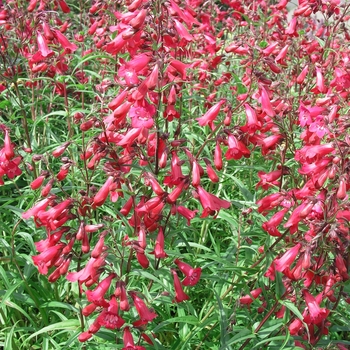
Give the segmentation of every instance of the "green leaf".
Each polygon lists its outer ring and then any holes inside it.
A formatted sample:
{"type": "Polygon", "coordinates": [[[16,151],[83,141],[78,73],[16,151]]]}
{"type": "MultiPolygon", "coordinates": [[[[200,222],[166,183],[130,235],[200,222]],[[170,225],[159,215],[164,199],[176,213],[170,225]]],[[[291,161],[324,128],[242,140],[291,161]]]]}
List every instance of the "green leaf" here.
{"type": "Polygon", "coordinates": [[[289,309],[291,311],[302,321],[303,321],[303,317],[299,310],[298,309],[291,301],[285,300],[279,300],[279,303],[283,305],[289,309]]]}
{"type": "Polygon", "coordinates": [[[228,324],[226,313],[223,306],[222,302],[219,295],[217,293],[215,289],[214,290],[215,296],[217,300],[219,316],[220,326],[220,332],[221,346],[226,346],[226,340],[228,324]]]}
{"type": "Polygon", "coordinates": [[[64,321],[53,324],[45,327],[31,335],[26,339],[27,341],[41,334],[46,333],[52,331],[56,331],[62,329],[63,329],[67,331],[71,330],[75,330],[80,327],[80,323],[78,319],[70,319],[65,321],[64,321]]]}
{"type": "Polygon", "coordinates": [[[251,330],[245,328],[245,329],[242,330],[236,335],[227,342],[226,345],[236,344],[237,343],[242,342],[247,339],[252,339],[256,338],[256,335],[251,332],[251,330]]]}
{"type": "Polygon", "coordinates": [[[285,288],[282,279],[282,273],[276,271],[276,277],[275,282],[276,280],[275,287],[275,292],[277,299],[280,299],[284,293],[285,292],[285,288]]]}
{"type": "Polygon", "coordinates": [[[181,316],[177,317],[171,318],[162,322],[156,326],[153,330],[154,333],[158,332],[167,325],[173,323],[185,323],[194,325],[198,325],[198,323],[199,323],[197,318],[193,316],[181,316]]]}

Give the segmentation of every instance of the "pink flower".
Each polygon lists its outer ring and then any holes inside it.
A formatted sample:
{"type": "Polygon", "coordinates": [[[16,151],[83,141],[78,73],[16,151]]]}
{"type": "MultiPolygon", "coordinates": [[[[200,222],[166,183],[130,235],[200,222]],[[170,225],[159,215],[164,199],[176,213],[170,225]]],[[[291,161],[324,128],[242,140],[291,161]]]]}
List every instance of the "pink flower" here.
{"type": "Polygon", "coordinates": [[[279,237],[281,236],[281,234],[278,230],[277,227],[279,226],[289,209],[290,208],[285,208],[280,211],[274,214],[268,221],[263,223],[262,228],[272,236],[279,237]]]}
{"type": "Polygon", "coordinates": [[[305,78],[308,73],[308,65],[306,65],[300,73],[297,78],[296,81],[298,84],[302,84],[304,82],[305,78]]]}
{"type": "Polygon", "coordinates": [[[178,34],[180,38],[184,38],[187,41],[192,41],[193,39],[192,35],[190,35],[188,31],[183,24],[174,18],[173,19],[175,23],[175,28],[178,33],[178,34]]]}
{"type": "Polygon", "coordinates": [[[173,59],[170,64],[175,70],[181,74],[183,80],[186,79],[186,69],[190,66],[182,62],[175,59],[173,59]]]}
{"type": "Polygon", "coordinates": [[[205,191],[201,186],[198,186],[197,189],[199,197],[200,202],[203,208],[203,211],[201,217],[202,218],[206,217],[210,215],[217,215],[221,208],[229,209],[227,208],[229,208],[231,204],[229,201],[220,199],[214,195],[205,191]]]}
{"type": "Polygon", "coordinates": [[[127,295],[126,290],[125,282],[119,280],[116,285],[116,288],[114,294],[118,299],[119,297],[120,309],[123,311],[127,311],[131,308],[130,307],[127,295]]]}
{"type": "Polygon", "coordinates": [[[275,113],[273,109],[272,105],[270,101],[269,96],[264,86],[260,86],[260,96],[261,94],[260,100],[262,107],[263,110],[268,116],[273,117],[275,116],[275,113]]]}
{"type": "Polygon", "coordinates": [[[22,213],[22,217],[23,219],[27,219],[32,216],[37,216],[40,211],[44,211],[49,205],[50,201],[50,198],[46,198],[41,201],[40,201],[35,205],[27,211],[22,213]]]}
{"type": "Polygon", "coordinates": [[[246,111],[247,121],[246,125],[242,126],[241,129],[241,130],[245,132],[249,132],[249,134],[252,134],[259,129],[260,129],[261,125],[261,124],[258,120],[254,109],[247,103],[245,103],[244,106],[246,111]]]}
{"type": "Polygon", "coordinates": [[[149,104],[145,101],[142,103],[135,103],[132,108],[131,106],[129,113],[129,117],[133,120],[131,124],[133,128],[141,128],[143,127],[148,129],[152,128],[154,122],[152,118],[155,115],[156,109],[153,105],[149,104]]]}
{"type": "Polygon", "coordinates": [[[226,159],[228,160],[233,159],[238,160],[242,158],[244,155],[245,159],[250,157],[250,152],[248,148],[232,134],[230,134],[228,138],[228,147],[229,147],[225,155],[226,159]]]}
{"type": "Polygon", "coordinates": [[[46,177],[45,175],[41,175],[36,178],[36,179],[31,182],[30,186],[32,190],[35,190],[41,187],[46,177]]]}
{"type": "Polygon", "coordinates": [[[221,170],[223,166],[222,153],[222,151],[219,142],[216,142],[216,145],[214,153],[214,163],[215,167],[217,170],[221,170]]]}
{"type": "Polygon", "coordinates": [[[49,48],[46,41],[46,38],[43,36],[38,31],[37,35],[38,51],[38,52],[32,56],[32,57],[30,60],[31,63],[36,63],[40,61],[50,57],[54,55],[54,52],[51,50],[49,48]]]}
{"type": "Polygon", "coordinates": [[[78,339],[80,342],[84,342],[86,341],[92,337],[92,333],[88,332],[90,331],[84,331],[86,332],[81,333],[78,338],[78,339]]]}
{"type": "Polygon", "coordinates": [[[322,72],[322,70],[318,67],[316,67],[316,86],[319,92],[322,93],[326,92],[327,89],[325,85],[324,78],[322,72]]]}
{"type": "MultiPolygon", "coordinates": [[[[77,282],[75,281],[84,282],[92,278],[97,275],[97,271],[98,267],[97,265],[98,259],[93,258],[89,258],[88,262],[84,268],[77,272],[72,272],[67,274],[66,279],[71,282],[77,282]]],[[[98,258],[101,260],[104,257],[102,256],[98,258]]]]}
{"type": "Polygon", "coordinates": [[[264,156],[268,154],[270,150],[276,149],[275,148],[277,144],[283,137],[282,135],[272,135],[268,137],[267,137],[262,140],[262,155],[264,156]]]}
{"type": "Polygon", "coordinates": [[[42,211],[40,211],[37,215],[42,225],[46,225],[53,221],[58,219],[61,214],[72,204],[73,200],[69,198],[58,204],[53,207],[47,211],[46,212],[42,211]]]}
{"type": "Polygon", "coordinates": [[[192,286],[196,285],[199,281],[201,275],[201,271],[202,271],[200,267],[196,268],[194,268],[178,259],[175,259],[174,263],[178,266],[182,273],[186,276],[182,283],[185,286],[192,286]]]}
{"type": "Polygon", "coordinates": [[[288,28],[285,30],[285,34],[289,34],[288,35],[297,37],[298,36],[297,29],[297,17],[293,17],[293,18],[289,24],[288,28]]]}

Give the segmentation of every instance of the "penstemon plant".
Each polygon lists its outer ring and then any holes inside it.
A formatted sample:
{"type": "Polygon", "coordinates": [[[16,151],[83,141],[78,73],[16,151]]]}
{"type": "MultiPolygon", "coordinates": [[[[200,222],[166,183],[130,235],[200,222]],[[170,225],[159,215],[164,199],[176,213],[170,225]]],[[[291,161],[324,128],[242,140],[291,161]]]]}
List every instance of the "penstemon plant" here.
{"type": "MultiPolygon", "coordinates": [[[[254,348],[289,349],[325,346],[346,349],[350,342],[329,326],[346,327],[346,317],[337,320],[337,315],[345,310],[348,300],[349,233],[348,174],[349,42],[347,21],[350,17],[350,5],[339,1],[301,1],[290,11],[288,1],[205,1],[197,0],[71,1],[13,1],[0,2],[1,78],[3,148],[0,152],[0,180],[2,185],[13,184],[25,201],[17,202],[21,218],[13,227],[9,254],[23,280],[20,264],[16,259],[15,234],[25,219],[37,239],[30,263],[54,285],[62,286],[60,295],[76,312],[75,334],[58,345],[51,339],[52,346],[65,347],[73,343],[82,348],[109,343],[121,349],[254,348]]],[[[52,329],[45,316],[45,328],[27,339],[23,346],[29,346],[30,339],[52,329]]],[[[37,309],[43,316],[40,300],[26,283],[37,309]]]]}

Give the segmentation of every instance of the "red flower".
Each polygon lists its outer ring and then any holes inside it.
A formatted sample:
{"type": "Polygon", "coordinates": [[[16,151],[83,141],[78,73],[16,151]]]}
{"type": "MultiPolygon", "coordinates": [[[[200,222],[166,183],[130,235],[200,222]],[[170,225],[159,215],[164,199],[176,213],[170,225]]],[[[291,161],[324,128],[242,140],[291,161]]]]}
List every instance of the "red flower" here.
{"type": "Polygon", "coordinates": [[[185,217],[187,221],[187,225],[190,226],[191,220],[195,217],[198,210],[195,210],[193,211],[183,206],[177,206],[176,209],[177,213],[178,213],[184,217],[185,217]]]}
{"type": "Polygon", "coordinates": [[[60,44],[64,49],[65,52],[67,53],[71,53],[77,50],[77,46],[73,43],[69,42],[69,41],[59,30],[55,30],[53,31],[56,38],[60,44]]]}
{"type": "Polygon", "coordinates": [[[207,217],[207,216],[217,214],[220,210],[222,208],[228,209],[229,208],[231,204],[229,201],[220,199],[214,195],[207,192],[200,186],[198,186],[197,189],[199,197],[200,202],[203,208],[203,212],[201,216],[201,218],[207,217]]]}
{"type": "Polygon", "coordinates": [[[226,103],[223,100],[212,106],[202,117],[195,119],[198,120],[200,126],[202,126],[209,125],[212,130],[214,129],[213,121],[216,119],[220,111],[222,104],[226,103]]]}
{"type": "Polygon", "coordinates": [[[143,300],[136,295],[136,292],[135,292],[130,291],[129,294],[132,298],[134,302],[135,307],[138,313],[140,318],[139,320],[134,322],[133,325],[136,327],[146,324],[151,321],[158,316],[157,315],[157,314],[149,309],[148,308],[143,300]]]}
{"type": "Polygon", "coordinates": [[[281,258],[277,259],[274,260],[275,264],[275,268],[276,270],[281,272],[285,269],[289,267],[294,262],[296,257],[298,254],[301,247],[301,244],[299,243],[285,253],[281,258]]]}
{"type": "Polygon", "coordinates": [[[119,300],[121,310],[126,311],[128,311],[130,308],[125,286],[125,282],[123,281],[118,281],[116,285],[116,288],[114,294],[119,300]]]}
{"type": "Polygon", "coordinates": [[[146,255],[142,252],[136,251],[136,256],[139,263],[144,269],[147,269],[149,266],[149,261],[146,255]]]}
{"type": "Polygon", "coordinates": [[[261,92],[259,93],[261,94],[260,101],[261,102],[263,111],[269,116],[272,117],[276,116],[272,106],[270,101],[269,96],[266,90],[262,85],[260,88],[261,92]]]}
{"type": "Polygon", "coordinates": [[[50,201],[50,198],[46,198],[41,201],[40,201],[35,205],[27,211],[22,213],[22,217],[23,219],[27,219],[32,216],[37,216],[37,214],[41,211],[45,210],[49,205],[50,201]]]}
{"type": "Polygon", "coordinates": [[[163,229],[164,228],[160,227],[157,237],[155,247],[153,251],[149,254],[154,254],[156,258],[166,258],[168,255],[165,253],[164,248],[164,236],[163,229]]]}
{"type": "Polygon", "coordinates": [[[216,145],[214,155],[214,163],[215,167],[217,170],[221,170],[223,166],[222,155],[222,151],[219,142],[216,142],[216,145]]]}
{"type": "Polygon", "coordinates": [[[179,278],[175,270],[173,268],[171,271],[173,275],[174,281],[175,295],[175,299],[172,301],[179,303],[189,299],[189,296],[184,292],[179,278]]]}
{"type": "Polygon", "coordinates": [[[246,111],[247,121],[246,125],[242,126],[241,129],[242,131],[247,132],[251,134],[256,133],[254,132],[261,128],[261,124],[258,120],[254,109],[247,103],[245,103],[244,106],[246,111]]]}
{"type": "Polygon", "coordinates": [[[98,273],[98,268],[104,264],[104,260],[106,256],[101,255],[98,259],[90,258],[88,262],[85,267],[81,270],[77,272],[73,272],[69,273],[66,277],[68,281],[74,282],[77,281],[84,282],[90,279],[92,279],[96,277],[98,273]]]}
{"type": "Polygon", "coordinates": [[[268,221],[263,223],[262,228],[272,236],[279,237],[281,236],[281,234],[278,230],[277,228],[280,224],[285,216],[289,209],[290,208],[285,208],[280,211],[274,214],[268,221]]]}
{"type": "Polygon", "coordinates": [[[135,344],[131,333],[128,326],[124,328],[123,338],[124,348],[123,346],[122,350],[144,350],[146,349],[142,346],[135,346],[135,344]]]}
{"type": "Polygon", "coordinates": [[[178,34],[180,38],[184,38],[185,40],[189,41],[189,42],[193,40],[193,37],[189,33],[183,24],[174,18],[173,19],[175,23],[175,28],[178,33],[178,34]]]}
{"type": "Polygon", "coordinates": [[[200,267],[196,268],[194,268],[178,259],[175,259],[174,263],[178,266],[181,271],[186,277],[181,283],[185,286],[193,286],[197,284],[199,282],[201,274],[201,269],[200,267]]]}
{"type": "Polygon", "coordinates": [[[78,339],[80,342],[84,342],[91,338],[92,336],[92,334],[88,331],[81,333],[78,338],[78,339]]]}
{"type": "Polygon", "coordinates": [[[104,203],[107,198],[110,191],[110,188],[114,181],[114,179],[111,175],[106,181],[99,191],[98,191],[94,197],[93,204],[94,207],[100,206],[104,203]]]}
{"type": "Polygon", "coordinates": [[[119,316],[118,311],[118,303],[115,296],[113,295],[110,300],[108,309],[104,309],[98,317],[97,317],[96,321],[102,326],[109,329],[119,329],[124,325],[125,321],[119,316]]]}
{"type": "Polygon", "coordinates": [[[305,322],[309,324],[318,324],[325,320],[327,317],[330,311],[324,308],[320,308],[319,303],[307,290],[303,290],[303,295],[308,308],[308,313],[304,318],[305,322]]]}
{"type": "Polygon", "coordinates": [[[111,274],[106,278],[99,283],[97,287],[93,291],[89,290],[86,291],[86,295],[88,300],[96,305],[104,307],[108,307],[108,303],[104,298],[104,296],[110,286],[111,282],[116,276],[116,274],[111,274]]]}
{"type": "Polygon", "coordinates": [[[249,305],[262,293],[262,288],[257,288],[259,289],[252,290],[250,293],[250,294],[244,296],[239,299],[240,304],[244,304],[249,305]]]}
{"type": "Polygon", "coordinates": [[[45,175],[40,175],[40,176],[36,178],[36,179],[32,181],[30,185],[32,190],[35,190],[41,187],[42,184],[46,177],[45,175]]]}
{"type": "Polygon", "coordinates": [[[50,247],[46,250],[38,255],[34,256],[32,256],[32,259],[34,263],[38,268],[40,274],[47,274],[48,272],[48,268],[50,268],[55,262],[62,250],[64,246],[64,243],[60,243],[60,244],[50,247]]]}
{"type": "Polygon", "coordinates": [[[230,134],[228,138],[228,147],[229,147],[225,155],[226,159],[228,160],[233,159],[238,160],[242,158],[244,155],[245,159],[250,157],[250,152],[248,148],[232,134],[230,134]]]}

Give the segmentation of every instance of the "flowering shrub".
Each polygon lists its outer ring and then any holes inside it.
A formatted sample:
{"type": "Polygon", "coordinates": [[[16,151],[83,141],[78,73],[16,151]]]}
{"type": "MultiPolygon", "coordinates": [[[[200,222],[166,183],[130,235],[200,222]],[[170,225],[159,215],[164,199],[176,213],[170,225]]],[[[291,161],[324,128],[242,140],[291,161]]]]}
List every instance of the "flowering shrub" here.
{"type": "MultiPolygon", "coordinates": [[[[23,281],[20,263],[16,259],[15,234],[18,227],[27,225],[37,240],[31,261],[50,283],[61,286],[55,295],[75,316],[62,313],[56,329],[74,327],[75,334],[59,343],[64,347],[79,342],[98,347],[102,342],[122,344],[124,349],[167,348],[232,348],[310,348],[317,344],[336,345],[340,350],[350,343],[341,334],[329,332],[332,322],[341,327],[344,322],[334,317],[339,310],[346,310],[349,252],[348,156],[349,142],[347,133],[350,85],[348,31],[347,21],[350,17],[350,5],[334,1],[300,1],[288,17],[287,2],[173,0],[95,1],[9,1],[0,5],[2,96],[4,146],[0,153],[0,182],[13,181],[24,200],[15,203],[22,208],[21,220],[13,224],[10,255],[23,281]]],[[[45,324],[25,341],[28,346],[31,339],[54,329],[30,285],[25,285],[45,324]]]]}

